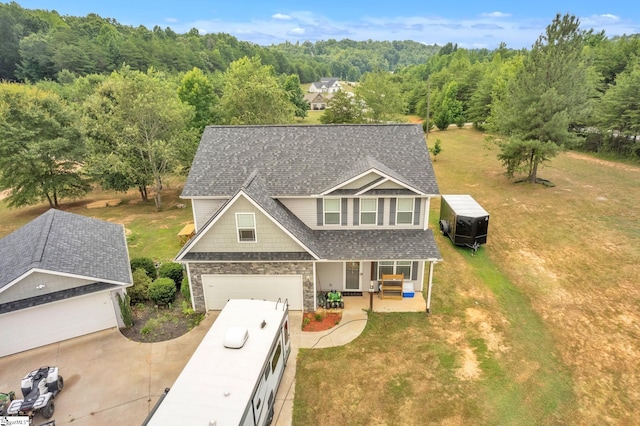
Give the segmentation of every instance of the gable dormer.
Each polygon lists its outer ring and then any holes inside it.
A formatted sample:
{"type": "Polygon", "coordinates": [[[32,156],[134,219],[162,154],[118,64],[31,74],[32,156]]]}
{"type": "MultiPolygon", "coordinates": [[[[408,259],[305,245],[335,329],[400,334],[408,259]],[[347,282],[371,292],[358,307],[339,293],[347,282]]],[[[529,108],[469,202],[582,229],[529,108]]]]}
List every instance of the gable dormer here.
{"type": "Polygon", "coordinates": [[[353,167],[335,181],[334,185],[322,192],[319,196],[344,195],[358,196],[369,195],[407,195],[424,196],[425,194],[421,191],[399,172],[393,170],[374,158],[369,156],[355,163],[353,167]]]}

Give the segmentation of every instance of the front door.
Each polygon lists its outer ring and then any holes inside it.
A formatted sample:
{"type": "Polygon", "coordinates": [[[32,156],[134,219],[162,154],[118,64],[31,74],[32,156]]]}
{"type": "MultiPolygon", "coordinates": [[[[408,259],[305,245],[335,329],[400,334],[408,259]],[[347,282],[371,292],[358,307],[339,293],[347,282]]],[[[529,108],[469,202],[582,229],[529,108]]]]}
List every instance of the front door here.
{"type": "Polygon", "coordinates": [[[345,262],[345,290],[350,291],[360,291],[360,262],[345,262]]]}

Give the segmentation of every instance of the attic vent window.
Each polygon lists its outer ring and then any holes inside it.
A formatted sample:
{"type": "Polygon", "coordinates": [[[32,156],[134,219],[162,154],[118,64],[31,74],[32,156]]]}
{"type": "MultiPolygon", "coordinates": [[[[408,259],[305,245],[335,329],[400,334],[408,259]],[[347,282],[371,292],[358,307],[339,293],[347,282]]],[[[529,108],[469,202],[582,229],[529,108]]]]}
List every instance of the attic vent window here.
{"type": "Polygon", "coordinates": [[[229,327],[226,332],[223,343],[225,348],[235,349],[239,349],[243,347],[248,338],[248,330],[243,327],[229,327]]]}

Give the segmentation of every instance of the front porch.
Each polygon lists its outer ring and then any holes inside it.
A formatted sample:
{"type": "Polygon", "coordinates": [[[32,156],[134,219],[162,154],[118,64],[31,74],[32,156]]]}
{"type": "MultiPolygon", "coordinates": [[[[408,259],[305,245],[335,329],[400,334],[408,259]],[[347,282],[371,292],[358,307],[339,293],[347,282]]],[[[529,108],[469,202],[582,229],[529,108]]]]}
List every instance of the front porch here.
{"type": "Polygon", "coordinates": [[[370,293],[366,291],[360,296],[343,296],[344,304],[344,309],[327,309],[327,311],[343,311],[343,319],[346,314],[355,313],[359,313],[363,311],[368,311],[372,302],[373,312],[426,312],[426,302],[422,292],[415,292],[414,297],[407,297],[400,299],[383,299],[379,297],[379,293],[373,293],[372,299],[370,299],[370,293]]]}

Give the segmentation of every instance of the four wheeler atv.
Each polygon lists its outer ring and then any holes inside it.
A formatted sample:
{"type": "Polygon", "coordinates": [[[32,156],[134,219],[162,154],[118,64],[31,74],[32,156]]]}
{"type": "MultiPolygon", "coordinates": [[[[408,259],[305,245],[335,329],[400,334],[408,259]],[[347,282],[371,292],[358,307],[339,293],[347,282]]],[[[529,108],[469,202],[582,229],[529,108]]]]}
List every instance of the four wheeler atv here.
{"type": "Polygon", "coordinates": [[[334,290],[332,290],[326,293],[326,307],[329,308],[344,308],[344,303],[343,298],[341,292],[334,290]]]}
{"type": "Polygon", "coordinates": [[[9,416],[13,415],[26,416],[33,418],[37,412],[41,413],[43,417],[48,419],[52,417],[54,412],[54,404],[53,399],[62,389],[64,384],[62,376],[58,375],[58,367],[41,367],[40,369],[34,370],[27,374],[22,380],[21,385],[21,389],[24,399],[16,399],[11,401],[6,411],[9,416]]]}

